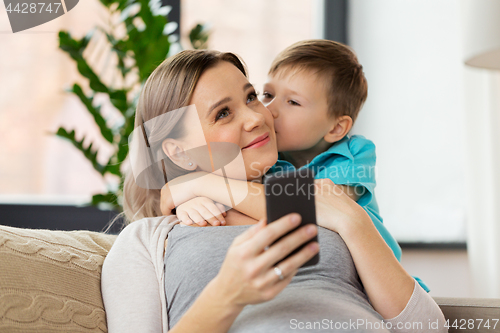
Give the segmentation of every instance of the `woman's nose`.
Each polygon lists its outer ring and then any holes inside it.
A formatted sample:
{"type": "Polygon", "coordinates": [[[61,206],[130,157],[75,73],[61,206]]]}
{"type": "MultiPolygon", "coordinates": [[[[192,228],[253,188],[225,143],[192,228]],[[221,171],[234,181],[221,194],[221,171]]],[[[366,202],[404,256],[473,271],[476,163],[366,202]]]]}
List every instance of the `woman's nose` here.
{"type": "Polygon", "coordinates": [[[247,116],[245,117],[244,126],[244,127],[246,131],[250,131],[257,127],[258,127],[262,126],[265,122],[265,118],[263,114],[257,111],[248,108],[247,116]]]}

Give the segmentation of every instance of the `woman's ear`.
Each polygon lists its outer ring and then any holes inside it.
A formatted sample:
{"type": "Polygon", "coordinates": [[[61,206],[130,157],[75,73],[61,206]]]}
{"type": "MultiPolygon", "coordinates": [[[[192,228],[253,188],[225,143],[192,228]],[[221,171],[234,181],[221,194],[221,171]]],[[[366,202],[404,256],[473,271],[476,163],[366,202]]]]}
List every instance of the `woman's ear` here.
{"type": "Polygon", "coordinates": [[[170,139],[165,139],[162,143],[162,147],[163,151],[172,162],[178,166],[184,169],[189,170],[195,170],[197,167],[196,163],[190,159],[189,155],[184,150],[180,141],[174,139],[168,138],[170,139]]]}
{"type": "Polygon", "coordinates": [[[353,122],[351,117],[346,115],[340,117],[335,120],[332,127],[328,133],[324,136],[324,140],[328,142],[333,143],[338,141],[342,139],[351,129],[353,125],[353,122]]]}

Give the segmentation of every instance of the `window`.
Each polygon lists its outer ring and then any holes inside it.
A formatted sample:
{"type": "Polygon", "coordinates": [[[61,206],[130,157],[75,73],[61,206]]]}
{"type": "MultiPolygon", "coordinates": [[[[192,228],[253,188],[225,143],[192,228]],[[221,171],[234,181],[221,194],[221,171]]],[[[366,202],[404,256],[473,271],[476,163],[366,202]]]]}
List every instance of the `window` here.
{"type": "Polygon", "coordinates": [[[463,132],[463,79],[464,71],[461,40],[460,1],[407,1],[388,0],[384,1],[349,1],[348,40],[358,55],[368,81],[369,89],[368,99],[352,132],[361,134],[374,141],[377,147],[377,197],[384,223],[400,242],[464,242],[466,237],[465,218],[465,184],[463,132]]]}

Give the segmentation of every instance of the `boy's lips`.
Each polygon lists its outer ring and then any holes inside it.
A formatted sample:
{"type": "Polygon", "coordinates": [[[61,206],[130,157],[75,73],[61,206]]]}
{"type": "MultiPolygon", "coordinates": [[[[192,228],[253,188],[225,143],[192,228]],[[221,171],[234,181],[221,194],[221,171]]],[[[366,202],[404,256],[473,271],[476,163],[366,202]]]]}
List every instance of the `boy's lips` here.
{"type": "Polygon", "coordinates": [[[268,132],[258,137],[252,141],[246,146],[241,149],[245,149],[252,148],[257,148],[262,146],[266,144],[266,143],[270,141],[269,137],[269,133],[268,132]]]}

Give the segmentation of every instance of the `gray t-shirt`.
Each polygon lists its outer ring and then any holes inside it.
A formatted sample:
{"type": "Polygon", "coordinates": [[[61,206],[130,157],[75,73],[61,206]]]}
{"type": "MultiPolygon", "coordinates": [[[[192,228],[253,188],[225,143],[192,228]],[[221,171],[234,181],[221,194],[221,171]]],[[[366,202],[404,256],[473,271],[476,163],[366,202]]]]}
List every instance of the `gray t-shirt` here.
{"type": "MultiPolygon", "coordinates": [[[[322,227],[318,227],[318,238],[320,246],[320,262],[314,266],[300,268],[288,286],[271,301],[254,305],[247,305],[236,319],[229,332],[233,333],[254,332],[271,332],[275,333],[296,331],[303,332],[337,331],[342,332],[390,332],[381,324],[383,319],[371,306],[365,294],[348,248],[338,233],[322,227]]],[[[165,288],[169,325],[171,329],[195,301],[204,288],[217,274],[225,258],[226,253],[234,238],[246,230],[251,225],[207,227],[193,227],[181,225],[175,225],[168,235],[168,244],[165,256],[165,288]]]]}

